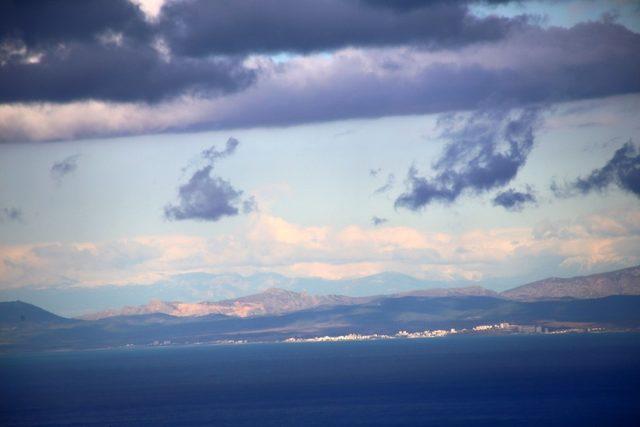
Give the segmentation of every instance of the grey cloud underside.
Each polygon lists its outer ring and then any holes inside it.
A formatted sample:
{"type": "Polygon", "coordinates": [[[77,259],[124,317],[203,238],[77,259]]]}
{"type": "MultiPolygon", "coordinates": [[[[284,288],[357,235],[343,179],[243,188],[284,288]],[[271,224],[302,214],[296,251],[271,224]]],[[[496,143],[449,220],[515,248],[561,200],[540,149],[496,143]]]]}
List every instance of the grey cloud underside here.
{"type": "Polygon", "coordinates": [[[616,151],[611,159],[602,167],[594,170],[587,176],[579,178],[563,187],[555,183],[551,186],[557,196],[566,197],[578,194],[586,194],[595,191],[602,191],[612,186],[615,186],[640,198],[640,146],[629,141],[616,151]]]}
{"type": "Polygon", "coordinates": [[[229,182],[212,174],[217,161],[233,154],[240,143],[234,138],[229,138],[224,150],[218,151],[214,146],[201,152],[201,159],[207,163],[195,171],[188,181],[178,188],[178,203],[165,205],[164,212],[165,217],[170,220],[187,220],[216,221],[225,216],[235,216],[241,212],[248,213],[256,210],[256,204],[253,197],[243,200],[243,191],[235,189],[229,182]]]}
{"type": "Polygon", "coordinates": [[[306,53],[337,49],[350,46],[368,46],[372,47],[414,44],[438,48],[459,46],[482,41],[496,40],[505,36],[508,31],[519,26],[524,22],[523,18],[512,19],[493,16],[480,18],[471,14],[466,1],[432,1],[421,4],[405,5],[410,7],[383,7],[373,2],[334,0],[255,0],[226,2],[222,1],[195,0],[169,3],[163,8],[160,29],[174,51],[184,55],[197,56],[221,54],[291,52],[306,53]]]}
{"type": "Polygon", "coordinates": [[[532,204],[536,202],[536,198],[531,189],[529,188],[524,192],[510,188],[497,194],[493,200],[493,204],[497,206],[501,206],[508,210],[515,211],[521,211],[526,204],[532,204]]]}
{"type": "MultiPolygon", "coordinates": [[[[476,109],[488,104],[522,106],[543,103],[552,103],[640,92],[640,36],[619,25],[601,22],[576,25],[570,29],[554,28],[547,30],[531,28],[523,35],[489,51],[487,55],[496,56],[496,64],[456,63],[437,62],[423,66],[412,75],[373,73],[350,68],[348,63],[332,76],[330,86],[324,82],[315,85],[311,83],[303,88],[290,88],[276,84],[270,87],[266,83],[256,91],[255,95],[238,101],[215,122],[218,127],[276,126],[354,118],[372,118],[393,115],[423,114],[476,109]],[[538,52],[544,52],[532,60],[522,53],[534,48],[538,52]]],[[[379,56],[380,67],[401,70],[408,65],[401,62],[389,63],[384,55],[379,56]]]]}
{"type": "Polygon", "coordinates": [[[520,169],[525,163],[534,143],[534,131],[538,123],[539,111],[535,109],[527,109],[514,114],[507,110],[497,110],[479,111],[465,118],[454,115],[442,118],[442,136],[450,140],[443,153],[433,166],[435,173],[433,177],[422,177],[415,166],[410,168],[406,182],[407,190],[395,200],[395,206],[412,210],[419,210],[434,202],[452,203],[465,192],[480,193],[504,186],[514,179],[520,169]]]}

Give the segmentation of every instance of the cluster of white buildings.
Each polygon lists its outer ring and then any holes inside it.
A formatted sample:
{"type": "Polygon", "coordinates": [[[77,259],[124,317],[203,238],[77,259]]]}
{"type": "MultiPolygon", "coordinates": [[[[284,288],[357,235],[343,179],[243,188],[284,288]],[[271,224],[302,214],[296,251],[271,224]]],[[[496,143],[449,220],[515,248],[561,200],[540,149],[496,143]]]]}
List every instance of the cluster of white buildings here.
{"type": "Polygon", "coordinates": [[[503,330],[508,330],[512,329],[518,325],[512,325],[508,323],[504,322],[504,323],[495,324],[491,325],[479,325],[474,327],[473,330],[477,332],[480,331],[503,330]]]}
{"type": "Polygon", "coordinates": [[[337,336],[327,336],[307,338],[300,338],[292,337],[288,338],[283,341],[287,343],[310,342],[326,342],[349,341],[381,340],[385,339],[408,338],[425,338],[442,337],[451,334],[460,333],[455,329],[448,330],[429,330],[414,332],[410,332],[402,330],[393,335],[377,334],[366,335],[353,333],[337,336]]]}
{"type": "Polygon", "coordinates": [[[293,337],[287,338],[284,342],[290,343],[301,342],[324,342],[347,341],[377,340],[384,339],[388,339],[395,338],[392,336],[379,334],[365,335],[352,333],[347,335],[335,336],[328,336],[308,338],[297,338],[293,337]]]}
{"type": "Polygon", "coordinates": [[[481,332],[494,332],[531,333],[547,333],[548,331],[539,326],[531,325],[516,325],[504,322],[490,325],[478,325],[470,329],[464,329],[458,330],[454,328],[447,330],[429,330],[410,332],[403,330],[398,331],[395,335],[389,335],[379,334],[365,335],[353,333],[337,336],[328,336],[308,338],[297,338],[293,337],[287,338],[284,342],[290,343],[303,342],[325,342],[348,341],[355,341],[374,340],[403,338],[410,339],[442,337],[453,334],[481,332]]]}
{"type": "Polygon", "coordinates": [[[407,338],[411,339],[420,338],[425,338],[442,337],[451,334],[459,333],[456,329],[451,329],[449,330],[429,330],[413,332],[409,332],[404,330],[402,330],[395,334],[395,337],[400,338],[407,338]]]}
{"type": "Polygon", "coordinates": [[[498,323],[500,324],[486,325],[481,325],[475,326],[472,330],[476,332],[501,331],[508,331],[518,333],[547,333],[547,330],[542,328],[541,326],[531,325],[517,325],[506,323],[498,323]]]}

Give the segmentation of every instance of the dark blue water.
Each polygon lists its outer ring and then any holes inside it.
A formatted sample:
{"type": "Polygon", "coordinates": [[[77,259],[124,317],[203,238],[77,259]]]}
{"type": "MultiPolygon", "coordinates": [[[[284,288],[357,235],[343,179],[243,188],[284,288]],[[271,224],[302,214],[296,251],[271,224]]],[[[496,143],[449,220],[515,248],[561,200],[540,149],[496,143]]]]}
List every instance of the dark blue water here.
{"type": "Polygon", "coordinates": [[[600,335],[481,337],[458,337],[426,340],[307,344],[283,344],[96,351],[0,356],[0,425],[336,425],[586,425],[640,425],[640,334],[604,334],[600,335]]]}

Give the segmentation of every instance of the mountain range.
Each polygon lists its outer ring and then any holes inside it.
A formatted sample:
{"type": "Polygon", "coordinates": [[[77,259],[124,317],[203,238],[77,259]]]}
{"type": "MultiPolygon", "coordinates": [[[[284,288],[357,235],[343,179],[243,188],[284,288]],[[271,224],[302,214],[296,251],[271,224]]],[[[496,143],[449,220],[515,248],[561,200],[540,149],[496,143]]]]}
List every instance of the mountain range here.
{"type": "Polygon", "coordinates": [[[125,307],[121,309],[110,309],[80,317],[87,320],[94,320],[116,316],[161,313],[179,317],[200,316],[215,314],[242,317],[279,314],[322,306],[363,304],[386,298],[411,297],[436,297],[483,296],[525,301],[565,298],[583,299],[588,298],[600,298],[613,295],[640,295],[640,266],[626,269],[600,274],[563,279],[551,278],[517,287],[500,293],[477,286],[454,288],[439,288],[415,290],[387,295],[377,295],[362,297],[354,297],[342,295],[312,295],[306,292],[298,292],[276,288],[271,288],[261,293],[238,298],[212,302],[168,302],[154,300],[145,305],[125,307]]]}
{"type": "Polygon", "coordinates": [[[128,306],[121,309],[107,310],[80,317],[86,320],[96,320],[109,317],[161,313],[179,317],[201,316],[215,314],[239,317],[245,317],[270,314],[278,314],[306,309],[324,305],[349,305],[363,303],[369,301],[373,297],[352,297],[337,295],[311,295],[305,292],[300,293],[277,288],[271,288],[261,293],[238,298],[213,302],[199,302],[195,303],[181,302],[166,302],[154,300],[145,305],[137,306],[128,306]]]}
{"type": "MultiPolygon", "coordinates": [[[[0,290],[0,301],[22,300],[67,317],[91,316],[98,312],[117,314],[149,312],[135,307],[146,306],[152,301],[158,307],[156,311],[176,314],[204,308],[192,307],[184,304],[207,305],[212,313],[230,313],[228,307],[220,307],[218,312],[214,306],[202,301],[212,302],[224,306],[222,302],[255,295],[274,288],[315,296],[339,295],[352,298],[379,295],[428,292],[424,295],[448,295],[460,288],[477,288],[479,283],[470,281],[453,283],[423,280],[402,274],[388,272],[355,279],[330,280],[317,278],[292,278],[273,273],[261,273],[252,275],[195,273],[176,275],[165,280],[145,285],[108,285],[92,287],[74,286],[42,287],[26,286],[0,290]],[[169,308],[177,304],[181,304],[179,308],[169,308]]],[[[608,273],[564,279],[549,278],[502,292],[500,296],[511,299],[526,300],[565,297],[584,298],[622,294],[638,294],[639,266],[608,273]]],[[[489,286],[506,288],[506,284],[490,282],[489,286]]],[[[484,290],[485,295],[495,295],[494,291],[484,290]]],[[[260,309],[253,309],[249,312],[264,314],[260,309]]]]}
{"type": "Polygon", "coordinates": [[[155,301],[150,304],[98,313],[81,319],[64,318],[22,301],[0,302],[0,350],[82,349],[130,345],[147,345],[153,342],[167,342],[181,344],[233,340],[265,341],[301,337],[355,333],[370,334],[377,333],[392,334],[401,329],[410,330],[469,328],[477,325],[504,322],[544,326],[554,328],[569,327],[640,328],[640,266],[608,273],[567,279],[548,279],[498,293],[479,287],[426,289],[371,296],[312,295],[307,293],[273,288],[259,294],[213,302],[188,303],[155,301]]]}
{"type": "Polygon", "coordinates": [[[401,330],[416,331],[454,328],[458,329],[504,322],[523,325],[536,325],[547,328],[581,328],[594,327],[610,329],[640,329],[640,296],[615,296],[593,299],[568,299],[537,301],[518,301],[482,296],[433,297],[402,296],[382,298],[361,304],[320,306],[281,314],[244,317],[227,316],[218,314],[199,316],[178,317],[160,313],[126,316],[118,316],[96,320],[67,319],[47,316],[44,320],[40,308],[21,302],[0,302],[0,310],[13,312],[10,320],[0,322],[0,352],[99,348],[165,344],[190,344],[244,340],[249,341],[281,341],[292,337],[299,338],[353,334],[394,334],[401,330]]]}
{"type": "Polygon", "coordinates": [[[118,316],[126,316],[159,313],[180,317],[202,316],[216,314],[239,317],[248,317],[262,315],[273,315],[308,309],[321,306],[352,305],[357,305],[388,298],[394,298],[410,296],[421,297],[491,296],[499,296],[496,292],[477,286],[457,288],[441,288],[412,291],[388,295],[379,295],[364,297],[352,297],[341,295],[311,295],[305,292],[297,292],[276,288],[271,288],[261,293],[238,298],[213,302],[199,302],[195,303],[181,302],[166,302],[158,300],[153,300],[146,305],[134,306],[127,306],[123,308],[107,310],[79,317],[85,320],[96,320],[118,316]]]}
{"type": "Polygon", "coordinates": [[[550,278],[534,282],[505,291],[500,294],[504,297],[517,300],[530,301],[543,299],[566,298],[598,298],[613,295],[640,295],[640,266],[619,270],[605,273],[567,278],[550,278]]]}
{"type": "Polygon", "coordinates": [[[166,279],[148,284],[116,285],[106,285],[90,287],[71,284],[51,287],[31,286],[24,286],[0,290],[0,301],[20,300],[29,302],[54,312],[69,316],[80,316],[126,306],[147,305],[151,300],[170,301],[179,301],[185,303],[197,303],[203,301],[220,301],[253,295],[275,288],[313,295],[341,295],[356,297],[405,292],[416,290],[456,286],[467,286],[474,283],[468,282],[452,283],[423,280],[399,273],[386,272],[375,275],[352,279],[331,280],[319,278],[293,278],[274,273],[261,273],[245,276],[234,274],[191,273],[172,276],[166,279]]]}

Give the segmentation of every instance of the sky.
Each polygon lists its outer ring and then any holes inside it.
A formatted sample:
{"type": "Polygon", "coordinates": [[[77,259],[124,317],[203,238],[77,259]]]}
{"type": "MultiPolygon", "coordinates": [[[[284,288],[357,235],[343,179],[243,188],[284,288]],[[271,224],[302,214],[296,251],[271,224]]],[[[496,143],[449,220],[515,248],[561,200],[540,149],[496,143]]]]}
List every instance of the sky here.
{"type": "Polygon", "coordinates": [[[640,264],[640,4],[632,1],[547,1],[403,0],[392,3],[377,0],[161,1],[100,0],[56,2],[22,0],[1,3],[0,13],[0,289],[149,284],[183,273],[278,273],[293,277],[352,278],[393,271],[429,280],[492,284],[608,271],[640,264]]]}

